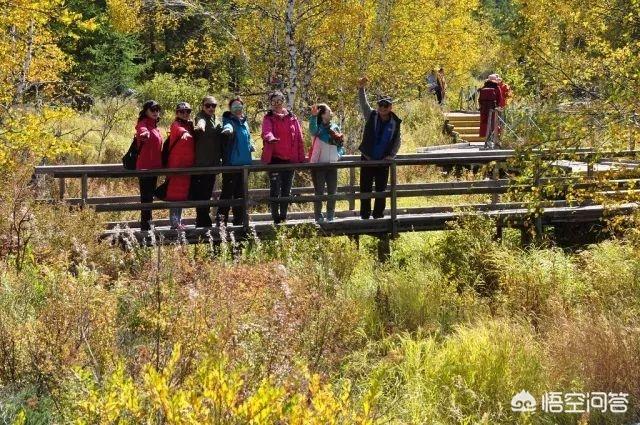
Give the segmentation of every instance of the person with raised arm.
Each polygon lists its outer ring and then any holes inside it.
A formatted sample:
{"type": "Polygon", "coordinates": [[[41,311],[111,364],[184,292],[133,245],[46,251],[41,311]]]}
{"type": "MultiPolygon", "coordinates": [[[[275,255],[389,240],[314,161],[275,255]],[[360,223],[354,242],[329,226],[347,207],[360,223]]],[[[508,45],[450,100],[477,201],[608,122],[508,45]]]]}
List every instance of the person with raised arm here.
{"type": "MultiPolygon", "coordinates": [[[[368,104],[365,88],[368,82],[367,77],[362,77],[359,81],[359,102],[363,116],[366,121],[362,139],[359,149],[363,163],[360,174],[360,193],[371,193],[374,187],[376,192],[384,192],[387,188],[390,166],[384,165],[366,166],[366,161],[387,160],[393,160],[398,152],[401,144],[400,127],[402,121],[393,111],[393,100],[390,96],[382,95],[378,96],[376,110],[368,104]]],[[[383,218],[386,201],[385,197],[375,199],[373,214],[371,212],[371,199],[360,199],[360,215],[362,219],[377,218],[383,218]]]]}
{"type": "MultiPolygon", "coordinates": [[[[309,130],[313,139],[309,159],[309,163],[333,163],[338,161],[344,153],[343,142],[344,144],[344,138],[340,131],[339,126],[331,121],[333,114],[330,108],[327,104],[322,103],[317,105],[313,105],[311,109],[311,116],[309,120],[309,130]]],[[[335,195],[337,188],[338,172],[337,168],[329,168],[327,169],[313,169],[312,174],[315,191],[315,195],[318,196],[324,195],[325,187],[328,195],[335,195]]],[[[333,221],[335,212],[336,200],[327,200],[326,217],[322,213],[322,201],[318,201],[314,202],[314,216],[316,222],[329,221],[333,221]]]]}

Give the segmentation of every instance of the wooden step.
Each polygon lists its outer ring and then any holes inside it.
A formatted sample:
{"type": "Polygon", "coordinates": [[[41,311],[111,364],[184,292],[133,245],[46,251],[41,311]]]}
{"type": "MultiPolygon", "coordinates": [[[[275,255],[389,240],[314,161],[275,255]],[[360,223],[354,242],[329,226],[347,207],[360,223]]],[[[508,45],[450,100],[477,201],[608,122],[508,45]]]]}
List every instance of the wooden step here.
{"type": "Polygon", "coordinates": [[[480,121],[462,121],[458,122],[449,122],[449,124],[453,125],[456,127],[479,127],[480,125],[480,121]]]}
{"type": "Polygon", "coordinates": [[[447,120],[450,122],[480,122],[480,117],[478,116],[476,117],[469,117],[451,118],[445,117],[445,120],[447,120]]]}
{"type": "Polygon", "coordinates": [[[486,139],[486,137],[482,137],[478,135],[461,135],[460,138],[468,142],[484,142],[486,139]]]}
{"type": "Polygon", "coordinates": [[[479,132],[480,127],[478,126],[466,126],[462,127],[454,126],[454,130],[460,132],[460,133],[464,133],[479,132]]]}
{"type": "Polygon", "coordinates": [[[481,113],[475,112],[468,112],[470,113],[462,112],[450,112],[444,114],[445,118],[462,118],[475,117],[479,117],[481,113]]]}

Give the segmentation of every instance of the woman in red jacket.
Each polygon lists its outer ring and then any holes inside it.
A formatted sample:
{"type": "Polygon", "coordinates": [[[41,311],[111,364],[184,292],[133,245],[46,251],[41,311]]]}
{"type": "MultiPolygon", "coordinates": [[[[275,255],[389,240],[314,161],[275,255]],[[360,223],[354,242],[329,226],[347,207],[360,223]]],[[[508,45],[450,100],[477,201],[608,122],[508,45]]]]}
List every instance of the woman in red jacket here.
{"type": "Polygon", "coordinates": [[[493,121],[489,124],[489,115],[490,111],[495,111],[502,103],[502,95],[498,85],[498,78],[497,74],[490,74],[482,87],[479,91],[479,100],[481,120],[480,123],[480,136],[485,137],[492,132],[494,124],[497,121],[493,115],[493,121]]]}
{"type": "MultiPolygon", "coordinates": [[[[162,168],[161,150],[163,141],[160,131],[157,126],[160,118],[161,107],[155,100],[149,100],[143,104],[142,110],[140,111],[136,127],[136,141],[139,153],[136,164],[136,170],[145,170],[162,168]]],[[[153,202],[154,191],[157,183],[157,176],[139,177],[140,198],[142,203],[149,203],[153,202]]],[[[152,210],[141,210],[141,230],[146,231],[150,230],[150,222],[152,218],[152,210]]]]}
{"type": "MultiPolygon", "coordinates": [[[[167,168],[188,168],[193,166],[195,161],[195,148],[193,136],[194,127],[192,121],[190,120],[191,108],[189,104],[185,102],[180,102],[176,108],[176,118],[170,127],[169,146],[170,152],[168,158],[167,168]]],[[[173,175],[168,177],[168,183],[166,201],[184,201],[188,199],[189,190],[191,179],[190,175],[173,175]]],[[[182,208],[171,208],[170,215],[171,228],[180,230],[185,229],[181,222],[182,208]]]]}
{"type": "MultiPolygon", "coordinates": [[[[282,164],[307,162],[304,152],[304,145],[301,126],[296,116],[285,108],[285,98],[281,92],[275,91],[268,96],[271,108],[264,117],[262,124],[263,151],[261,159],[264,164],[282,164]]],[[[294,174],[294,170],[280,170],[269,173],[270,181],[270,198],[290,197],[291,189],[294,174]]],[[[288,206],[289,202],[271,202],[271,213],[275,224],[286,221],[288,206]]]]}

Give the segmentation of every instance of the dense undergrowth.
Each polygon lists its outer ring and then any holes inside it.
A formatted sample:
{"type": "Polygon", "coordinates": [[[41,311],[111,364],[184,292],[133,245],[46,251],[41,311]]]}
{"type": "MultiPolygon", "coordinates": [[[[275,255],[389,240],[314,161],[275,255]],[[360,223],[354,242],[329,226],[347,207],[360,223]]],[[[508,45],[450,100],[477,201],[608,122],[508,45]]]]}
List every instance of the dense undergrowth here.
{"type": "Polygon", "coordinates": [[[639,418],[640,378],[640,247],[634,233],[569,254],[557,248],[522,248],[513,234],[507,232],[501,242],[494,241],[492,222],[476,218],[455,224],[450,232],[405,234],[394,242],[390,261],[379,263],[374,239],[362,237],[359,245],[346,238],[293,238],[281,232],[276,239],[235,243],[230,235],[228,243],[144,248],[132,244],[126,251],[96,241],[102,221],[92,211],[32,203],[29,190],[19,188],[20,175],[6,181],[2,201],[0,284],[0,419],[6,423],[482,423],[628,423],[639,418]],[[511,412],[511,397],[524,389],[539,399],[544,391],[583,392],[603,391],[630,393],[627,414],[523,414],[511,412]]]}

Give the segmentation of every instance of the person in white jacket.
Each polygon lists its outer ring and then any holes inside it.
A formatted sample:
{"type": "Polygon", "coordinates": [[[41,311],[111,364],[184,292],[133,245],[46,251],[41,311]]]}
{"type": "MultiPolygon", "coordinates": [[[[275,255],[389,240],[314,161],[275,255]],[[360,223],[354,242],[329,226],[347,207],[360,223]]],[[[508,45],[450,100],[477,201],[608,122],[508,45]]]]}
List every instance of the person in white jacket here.
{"type": "MultiPolygon", "coordinates": [[[[311,112],[311,117],[309,121],[309,130],[313,140],[309,160],[310,163],[330,163],[337,162],[344,153],[343,144],[344,141],[338,125],[331,122],[332,112],[328,105],[324,104],[312,105],[311,112]]],[[[325,187],[328,195],[335,195],[337,188],[337,168],[321,169],[313,170],[312,174],[316,196],[324,195],[325,187]]],[[[326,217],[322,213],[322,202],[317,200],[314,204],[314,214],[316,222],[333,221],[335,210],[335,200],[327,200],[326,217]]]]}

